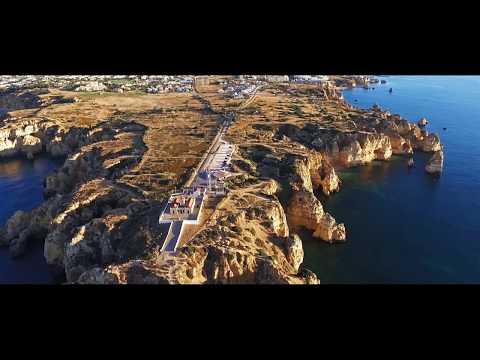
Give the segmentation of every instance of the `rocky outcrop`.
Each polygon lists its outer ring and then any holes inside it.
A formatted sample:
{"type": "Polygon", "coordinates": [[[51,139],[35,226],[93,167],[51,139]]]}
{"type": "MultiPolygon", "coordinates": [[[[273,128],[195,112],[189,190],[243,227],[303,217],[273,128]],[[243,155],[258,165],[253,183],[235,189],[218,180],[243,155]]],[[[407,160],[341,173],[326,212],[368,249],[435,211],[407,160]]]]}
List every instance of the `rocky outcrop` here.
{"type": "Polygon", "coordinates": [[[41,151],[42,147],[42,142],[38,134],[45,132],[47,128],[53,125],[53,123],[32,121],[24,121],[13,123],[9,123],[0,128],[0,157],[14,156],[23,153],[26,155],[30,153],[32,155],[41,151]]]}
{"type": "Polygon", "coordinates": [[[424,127],[428,124],[428,120],[424,117],[423,117],[418,121],[417,125],[418,123],[418,126],[423,127],[424,127]]]}
{"type": "Polygon", "coordinates": [[[298,272],[301,264],[303,263],[304,253],[303,246],[302,242],[300,238],[297,234],[292,234],[291,236],[287,237],[285,241],[286,255],[287,260],[296,272],[298,272]]]}
{"type": "MultiPolygon", "coordinates": [[[[326,158],[323,157],[318,165],[318,160],[313,163],[310,160],[310,173],[312,184],[315,188],[321,188],[322,192],[327,196],[334,192],[338,192],[340,189],[341,180],[336,173],[334,168],[326,158]]],[[[318,155],[314,157],[318,159],[318,155]]]]}
{"type": "Polygon", "coordinates": [[[344,139],[343,145],[339,146],[339,151],[337,159],[343,166],[355,166],[365,164],[375,160],[388,160],[392,154],[392,148],[389,137],[388,137],[383,134],[355,134],[344,139]]]}
{"type": "Polygon", "coordinates": [[[438,150],[440,151],[436,151],[430,159],[425,167],[426,172],[433,175],[438,175],[442,173],[443,169],[444,155],[442,150],[438,150]]]}
{"type": "Polygon", "coordinates": [[[283,208],[277,200],[259,196],[258,187],[253,186],[251,192],[233,194],[228,201],[233,203],[215,212],[207,226],[195,238],[173,255],[162,254],[157,260],[128,261],[120,265],[107,265],[113,262],[120,263],[117,235],[125,237],[125,230],[121,225],[128,221],[125,211],[117,209],[114,213],[108,212],[81,225],[83,221],[80,216],[90,207],[102,203],[102,199],[87,199],[91,206],[86,204],[78,205],[59,214],[53,223],[58,223],[59,228],[46,238],[46,256],[49,263],[63,264],[68,281],[84,283],[256,283],[307,283],[297,273],[303,258],[303,251],[301,241],[297,236],[290,236],[283,208]]]}
{"type": "Polygon", "coordinates": [[[386,135],[389,137],[392,149],[392,153],[396,155],[409,155],[413,154],[413,149],[410,141],[404,138],[399,134],[394,132],[391,134],[386,135]]]}
{"type": "Polygon", "coordinates": [[[316,189],[321,189],[323,193],[327,196],[334,192],[339,192],[341,181],[336,173],[334,168],[330,163],[328,158],[317,152],[309,152],[306,156],[290,155],[283,160],[283,166],[288,174],[288,181],[293,190],[296,191],[305,190],[311,192],[316,189]]]}
{"type": "Polygon", "coordinates": [[[20,235],[23,231],[29,227],[31,219],[31,215],[23,211],[19,210],[20,211],[15,212],[13,216],[9,218],[2,233],[0,237],[0,243],[3,245],[9,245],[11,241],[20,235]]]}
{"type": "MultiPolygon", "coordinates": [[[[87,270],[100,264],[107,264],[122,257],[122,246],[126,246],[128,231],[128,227],[133,221],[129,208],[135,202],[136,197],[128,191],[108,181],[98,179],[85,183],[75,192],[63,200],[67,205],[60,209],[51,222],[48,234],[45,239],[44,255],[48,264],[59,271],[65,270],[67,281],[75,281],[80,274],[87,270]]],[[[145,245],[137,238],[137,245],[141,248],[145,245]]]]}
{"type": "MultiPolygon", "coordinates": [[[[432,152],[440,150],[441,144],[439,137],[435,134],[430,134],[421,126],[411,123],[397,115],[389,115],[386,121],[382,122],[381,125],[377,127],[377,130],[383,132],[389,136],[392,142],[392,148],[394,149],[394,153],[404,154],[411,153],[410,148],[413,150],[419,150],[425,152],[432,152]]],[[[421,121],[422,125],[425,122],[421,121]]]]}
{"type": "Polygon", "coordinates": [[[157,258],[149,260],[132,260],[123,264],[92,268],[77,277],[79,283],[117,283],[160,284],[164,283],[177,284],[199,284],[208,283],[219,284],[242,283],[273,284],[319,284],[318,278],[314,274],[301,267],[303,260],[303,250],[301,239],[296,235],[290,235],[283,208],[274,195],[266,196],[263,192],[266,185],[264,186],[255,185],[230,192],[203,228],[192,240],[172,254],[161,253],[157,258]]]}
{"type": "Polygon", "coordinates": [[[11,256],[15,257],[23,254],[31,241],[43,241],[48,231],[51,220],[55,215],[61,200],[58,196],[47,201],[30,212],[18,211],[8,220],[3,228],[0,228],[0,246],[8,246],[11,256]]]}
{"type": "Polygon", "coordinates": [[[145,129],[142,125],[119,122],[100,127],[89,132],[77,131],[76,137],[72,139],[69,132],[62,141],[48,149],[57,153],[73,147],[80,141],[80,145],[87,142],[91,143],[79,148],[77,152],[67,158],[63,166],[45,179],[44,193],[47,197],[56,194],[65,194],[73,190],[77,185],[98,177],[110,179],[118,177],[124,172],[137,163],[140,157],[146,150],[142,140],[145,129]]]}
{"type": "Polygon", "coordinates": [[[77,283],[82,284],[151,284],[169,284],[168,278],[165,274],[164,270],[156,261],[138,260],[133,260],[124,264],[116,265],[111,265],[104,268],[100,267],[93,268],[85,272],[78,278],[77,283]]]}
{"type": "Polygon", "coordinates": [[[0,128],[0,157],[8,157],[23,154],[30,158],[44,150],[49,154],[56,157],[69,155],[80,146],[88,143],[87,134],[88,130],[81,128],[70,128],[68,131],[61,128],[53,122],[38,119],[36,120],[29,120],[10,122],[0,128]]]}
{"type": "Polygon", "coordinates": [[[296,229],[303,227],[313,231],[313,236],[321,239],[327,242],[345,241],[346,237],[345,227],[344,224],[338,224],[332,216],[324,211],[322,205],[312,192],[304,191],[300,191],[294,193],[289,203],[287,213],[289,224],[296,229]]]}
{"type": "Polygon", "coordinates": [[[442,148],[440,140],[437,134],[432,134],[425,135],[419,142],[419,146],[420,146],[422,151],[427,152],[436,152],[441,150],[442,148]]]}
{"type": "Polygon", "coordinates": [[[26,154],[27,158],[32,159],[34,155],[41,152],[42,150],[42,140],[37,137],[31,135],[27,135],[22,138],[22,139],[20,143],[20,151],[25,154],[26,154]]]}
{"type": "Polygon", "coordinates": [[[263,182],[260,188],[260,190],[262,194],[270,196],[275,194],[278,192],[279,188],[278,184],[275,180],[271,179],[267,181],[265,181],[263,182]]]}
{"type": "Polygon", "coordinates": [[[63,166],[45,179],[44,191],[48,198],[42,205],[28,213],[19,212],[9,219],[5,227],[0,230],[0,244],[9,247],[11,256],[17,256],[24,253],[30,241],[44,241],[44,255],[55,274],[66,276],[68,281],[75,281],[78,276],[93,267],[121,259],[126,261],[132,257],[141,255],[153,237],[149,235],[149,230],[137,229],[144,220],[136,218],[137,214],[144,206],[140,196],[123,185],[117,184],[114,180],[134,165],[146,149],[142,139],[146,127],[130,122],[124,121],[110,121],[90,130],[85,128],[70,128],[67,132],[50,122],[36,121],[5,125],[0,131],[4,139],[13,138],[14,145],[10,155],[17,151],[33,155],[42,149],[40,143],[53,155],[69,155],[63,166]],[[128,242],[134,238],[134,245],[128,242]]]}
{"type": "Polygon", "coordinates": [[[320,153],[312,152],[305,156],[293,155],[289,155],[283,160],[282,167],[286,173],[291,195],[287,205],[287,217],[289,225],[296,230],[303,227],[312,231],[314,236],[328,242],[341,241],[345,241],[345,228],[343,224],[337,224],[331,215],[323,211],[323,207],[321,203],[314,194],[314,189],[321,189],[325,195],[329,195],[333,192],[339,190],[340,180],[336,174],[333,167],[325,156],[320,153]]]}
{"type": "Polygon", "coordinates": [[[328,242],[340,241],[341,242],[346,240],[346,232],[344,224],[337,224],[335,219],[328,213],[324,213],[324,215],[316,225],[316,227],[312,235],[328,242]]]}

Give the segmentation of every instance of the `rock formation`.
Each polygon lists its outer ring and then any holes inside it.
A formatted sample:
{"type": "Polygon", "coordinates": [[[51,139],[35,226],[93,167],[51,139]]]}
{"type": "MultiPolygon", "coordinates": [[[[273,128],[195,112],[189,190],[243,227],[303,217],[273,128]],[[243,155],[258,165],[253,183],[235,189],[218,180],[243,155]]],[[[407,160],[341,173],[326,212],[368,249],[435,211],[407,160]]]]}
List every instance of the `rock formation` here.
{"type": "Polygon", "coordinates": [[[345,166],[355,166],[365,164],[375,160],[388,160],[392,154],[392,149],[389,137],[379,134],[360,134],[357,136],[351,137],[349,143],[348,143],[341,147],[338,156],[338,161],[345,166]]]}
{"type": "Polygon", "coordinates": [[[50,121],[38,119],[34,120],[13,121],[6,123],[0,130],[0,157],[8,157],[23,154],[30,158],[44,150],[52,156],[65,156],[73,151],[78,147],[88,142],[86,138],[87,130],[78,128],[71,128],[67,131],[50,121]]]}
{"type": "Polygon", "coordinates": [[[301,240],[296,234],[290,235],[285,216],[281,205],[275,197],[265,198],[259,195],[261,186],[252,186],[229,192],[230,193],[205,226],[190,242],[173,254],[162,254],[154,260],[133,260],[121,265],[111,265],[104,268],[94,267],[78,276],[78,283],[147,283],[151,284],[174,283],[184,284],[213,283],[253,283],[318,284],[319,281],[314,274],[301,267],[304,253],[301,240]]]}
{"type": "Polygon", "coordinates": [[[346,237],[345,227],[344,224],[337,224],[334,218],[329,214],[324,211],[320,202],[312,192],[304,191],[298,191],[300,192],[295,192],[289,204],[287,214],[289,221],[294,228],[305,227],[305,228],[313,231],[313,236],[331,243],[337,241],[345,241],[346,237]]]}
{"type": "Polygon", "coordinates": [[[388,135],[389,137],[392,149],[392,153],[396,155],[408,155],[413,154],[413,149],[409,139],[407,140],[397,133],[393,133],[388,135]]]}
{"type": "Polygon", "coordinates": [[[423,127],[424,127],[428,124],[428,120],[424,117],[423,117],[418,121],[417,125],[418,123],[418,126],[423,127]]]}
{"type": "Polygon", "coordinates": [[[430,159],[425,167],[426,172],[430,174],[437,175],[441,174],[442,170],[443,172],[443,167],[444,155],[442,150],[438,150],[440,151],[436,151],[430,159]]]}
{"type": "Polygon", "coordinates": [[[32,159],[34,155],[42,151],[42,144],[41,140],[37,137],[31,135],[27,135],[22,138],[22,140],[20,143],[20,151],[25,154],[26,154],[27,158],[32,159]]]}
{"type": "Polygon", "coordinates": [[[429,135],[424,136],[420,143],[421,149],[422,151],[427,152],[436,152],[441,150],[441,145],[440,140],[437,134],[427,134],[429,135]]]}

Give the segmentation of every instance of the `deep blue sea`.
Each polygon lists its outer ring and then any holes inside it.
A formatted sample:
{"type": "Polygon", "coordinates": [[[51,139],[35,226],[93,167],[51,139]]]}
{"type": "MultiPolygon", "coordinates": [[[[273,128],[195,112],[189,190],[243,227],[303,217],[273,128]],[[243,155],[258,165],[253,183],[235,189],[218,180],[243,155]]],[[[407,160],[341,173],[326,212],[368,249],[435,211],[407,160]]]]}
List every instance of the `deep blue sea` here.
{"type": "Polygon", "coordinates": [[[416,167],[409,171],[404,158],[399,157],[388,162],[376,161],[367,166],[350,169],[339,174],[343,181],[343,190],[327,199],[321,199],[325,209],[331,213],[338,222],[344,222],[347,230],[347,243],[330,245],[303,234],[306,265],[318,274],[323,283],[480,283],[480,76],[385,76],[386,84],[374,84],[375,90],[359,88],[343,92],[345,99],[356,107],[369,108],[376,102],[383,108],[415,122],[425,116],[429,121],[427,131],[439,133],[444,146],[445,158],[443,175],[437,180],[424,173],[424,166],[430,155],[416,154],[414,158],[416,167]]]}
{"type": "MultiPolygon", "coordinates": [[[[0,224],[3,225],[16,210],[31,210],[43,202],[42,187],[43,178],[60,165],[60,161],[54,161],[42,156],[36,158],[32,161],[24,159],[0,159],[0,224]]],[[[17,283],[51,283],[52,279],[48,271],[47,265],[43,256],[43,244],[32,244],[27,254],[16,259],[10,259],[8,252],[8,248],[0,248],[0,284],[17,283]]]]}

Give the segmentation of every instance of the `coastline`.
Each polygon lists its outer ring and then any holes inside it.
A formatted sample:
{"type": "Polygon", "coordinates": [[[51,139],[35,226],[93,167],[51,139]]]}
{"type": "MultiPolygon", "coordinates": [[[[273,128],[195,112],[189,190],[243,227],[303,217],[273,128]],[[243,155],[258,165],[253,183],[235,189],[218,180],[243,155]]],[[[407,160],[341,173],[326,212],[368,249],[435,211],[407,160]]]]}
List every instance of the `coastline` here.
{"type": "MultiPolygon", "coordinates": [[[[167,261],[175,262],[174,269],[176,280],[166,279],[165,268],[147,259],[155,255],[151,252],[156,246],[150,225],[136,235],[143,237],[134,242],[139,247],[131,251],[125,224],[138,226],[144,212],[149,212],[155,218],[159,206],[150,200],[146,191],[138,191],[120,184],[118,180],[136,170],[136,166],[144,161],[145,150],[143,140],[147,127],[134,122],[113,122],[75,131],[85,135],[82,141],[70,146],[69,132],[63,132],[60,139],[56,139],[56,146],[61,150],[68,144],[68,158],[60,170],[47,178],[45,191],[49,198],[36,211],[12,217],[7,225],[6,238],[13,252],[22,252],[31,234],[39,228],[48,233],[45,239],[45,255],[49,264],[60,272],[65,271],[68,282],[84,281],[119,281],[131,268],[139,264],[155,274],[155,281],[202,282],[228,282],[241,281],[257,282],[317,283],[317,279],[300,265],[303,258],[300,240],[293,235],[300,227],[308,228],[318,240],[329,243],[345,241],[348,224],[337,223],[334,217],[323,209],[321,201],[315,196],[314,191],[320,191],[327,196],[340,190],[341,181],[335,170],[342,166],[347,167],[363,165],[376,160],[388,160],[394,154],[406,155],[414,151],[436,149],[440,144],[439,139],[429,137],[413,124],[398,116],[376,109],[355,111],[331,89],[326,88],[320,98],[322,109],[330,109],[321,121],[306,116],[288,93],[280,94],[282,101],[294,103],[292,120],[284,123],[258,126],[251,134],[243,133],[243,124],[262,115],[245,109],[239,110],[241,120],[236,122],[228,135],[234,143],[241,145],[234,163],[245,167],[237,170],[246,181],[227,199],[231,206],[227,211],[219,207],[214,214],[220,221],[210,223],[186,246],[167,261]],[[274,232],[283,242],[281,253],[269,240],[246,236],[248,225],[246,217],[253,221],[265,220],[253,230],[257,234],[274,232]],[[263,200],[263,194],[275,197],[281,180],[290,188],[290,195],[284,203],[263,200]],[[228,248],[242,258],[242,266],[221,251],[225,246],[215,236],[226,233],[231,243],[228,248]],[[256,200],[255,216],[242,210],[242,203],[252,203],[252,195],[256,200]],[[264,252],[277,258],[281,266],[253,254],[264,252]],[[334,117],[334,126],[325,129],[324,122],[330,117],[334,117]],[[120,157],[109,148],[118,146],[123,150],[120,157]],[[102,262],[88,258],[91,253],[97,253],[102,262]],[[194,265],[186,269],[181,263],[186,259],[194,265]],[[284,168],[287,178],[282,178],[277,171],[284,168]],[[338,110],[347,114],[347,119],[334,113],[338,110]],[[207,255],[213,258],[213,264],[206,261],[207,255]],[[390,132],[389,136],[382,132],[385,126],[390,132]],[[257,138],[263,136],[262,145],[258,145],[257,138]],[[261,214],[273,214],[264,220],[261,214]],[[118,250],[118,241],[126,250],[118,250]],[[105,241],[98,252],[99,241],[105,241]],[[118,266],[108,265],[116,262],[123,264],[118,266]],[[246,253],[242,248],[253,249],[246,253]]],[[[256,96],[262,100],[271,98],[268,88],[256,96]]],[[[294,91],[301,93],[309,86],[294,86],[294,91]]],[[[307,92],[301,100],[308,102],[311,96],[307,92]]]]}
{"type": "MultiPolygon", "coordinates": [[[[33,160],[27,160],[21,157],[17,157],[0,160],[0,193],[4,202],[0,210],[1,227],[3,227],[8,219],[18,210],[29,211],[39,206],[44,202],[43,193],[43,179],[60,166],[59,162],[46,156],[40,156],[33,160]]],[[[0,283],[25,283],[29,284],[38,283],[54,283],[43,255],[43,242],[32,241],[29,245],[29,250],[22,256],[13,259],[8,248],[0,247],[0,283]]]]}
{"type": "Polygon", "coordinates": [[[446,160],[444,170],[440,178],[425,175],[423,167],[429,160],[429,154],[418,153],[414,155],[415,167],[410,171],[405,164],[381,163],[375,166],[352,169],[346,177],[339,174],[345,184],[342,191],[324,201],[325,208],[347,224],[351,241],[333,248],[317,242],[305,240],[307,265],[324,276],[324,283],[364,283],[479,284],[480,274],[476,257],[480,248],[476,241],[480,228],[474,210],[480,206],[479,200],[478,175],[480,150],[477,139],[480,135],[480,130],[476,121],[480,108],[478,104],[478,89],[479,77],[406,76],[402,77],[390,77],[383,89],[379,87],[374,91],[359,89],[345,94],[345,98],[363,109],[368,108],[375,103],[406,118],[417,120],[424,115],[429,121],[427,130],[441,134],[446,160]],[[387,92],[390,87],[394,88],[392,96],[387,92]]]}

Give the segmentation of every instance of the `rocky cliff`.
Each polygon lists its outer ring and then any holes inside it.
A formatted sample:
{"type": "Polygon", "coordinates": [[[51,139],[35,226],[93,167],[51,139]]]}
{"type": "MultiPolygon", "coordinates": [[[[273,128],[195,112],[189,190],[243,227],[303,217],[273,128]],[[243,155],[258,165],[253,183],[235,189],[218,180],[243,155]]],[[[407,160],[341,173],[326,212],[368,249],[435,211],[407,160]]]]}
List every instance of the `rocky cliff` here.
{"type": "Polygon", "coordinates": [[[434,175],[438,175],[442,173],[443,169],[444,155],[442,150],[439,150],[434,153],[428,162],[425,168],[426,172],[434,175]]]}
{"type": "MultiPolygon", "coordinates": [[[[20,152],[31,154],[44,151],[53,156],[67,156],[64,165],[45,179],[44,190],[47,199],[42,205],[30,212],[17,211],[0,231],[0,245],[9,246],[11,256],[21,256],[27,249],[30,241],[43,241],[45,258],[55,274],[65,277],[67,281],[73,282],[85,271],[93,267],[144,255],[155,237],[148,226],[139,229],[146,219],[138,217],[152,207],[156,202],[144,200],[142,194],[115,180],[137,163],[146,149],[142,140],[146,127],[130,121],[113,120],[100,124],[93,128],[77,128],[63,129],[54,123],[39,119],[8,123],[0,131],[4,156],[14,156],[20,152]],[[136,229],[129,237],[130,228],[136,229]]],[[[155,211],[156,218],[159,211],[155,211]]]]}
{"type": "Polygon", "coordinates": [[[218,283],[224,284],[239,283],[255,283],[316,284],[320,282],[313,273],[302,267],[304,253],[301,240],[296,234],[290,234],[284,211],[275,195],[265,195],[264,188],[271,189],[271,184],[265,184],[243,187],[230,192],[215,211],[207,223],[190,242],[173,254],[162,254],[153,260],[131,261],[121,265],[113,265],[103,269],[96,267],[82,274],[77,281],[81,283],[152,283],[156,284],[167,283],[185,284],[218,283]]]}
{"type": "Polygon", "coordinates": [[[320,188],[325,195],[330,195],[331,192],[339,190],[340,181],[334,170],[333,166],[329,162],[326,157],[319,153],[313,152],[306,156],[290,155],[283,159],[283,167],[288,174],[288,183],[290,198],[288,199],[287,216],[290,225],[296,229],[303,227],[313,231],[313,236],[328,242],[340,241],[344,241],[346,236],[344,224],[337,224],[334,218],[329,214],[324,211],[321,203],[313,191],[320,188]]]}

